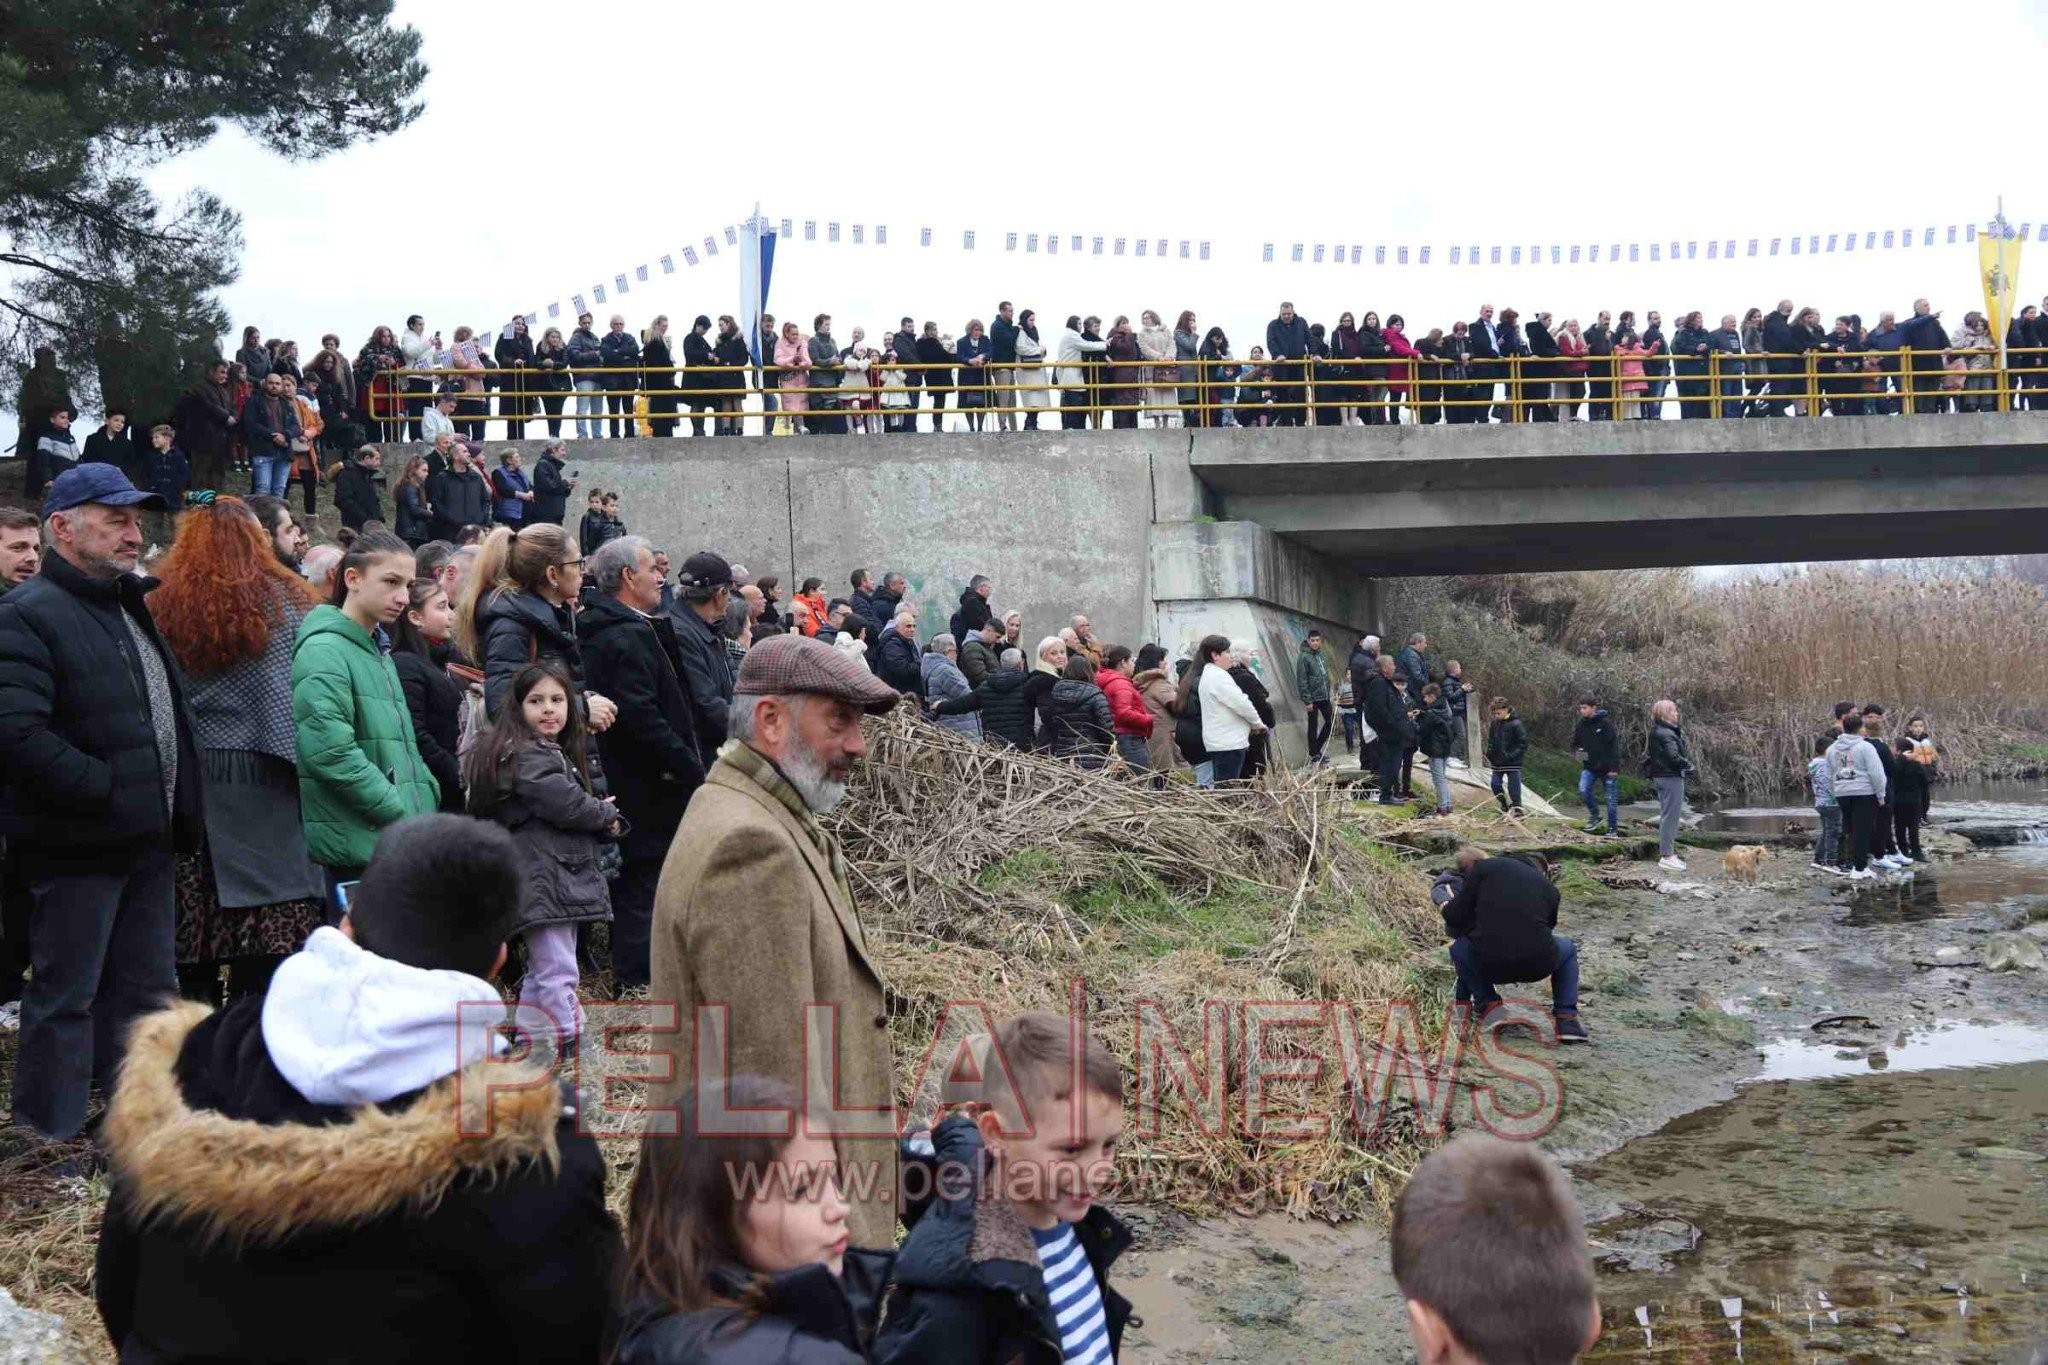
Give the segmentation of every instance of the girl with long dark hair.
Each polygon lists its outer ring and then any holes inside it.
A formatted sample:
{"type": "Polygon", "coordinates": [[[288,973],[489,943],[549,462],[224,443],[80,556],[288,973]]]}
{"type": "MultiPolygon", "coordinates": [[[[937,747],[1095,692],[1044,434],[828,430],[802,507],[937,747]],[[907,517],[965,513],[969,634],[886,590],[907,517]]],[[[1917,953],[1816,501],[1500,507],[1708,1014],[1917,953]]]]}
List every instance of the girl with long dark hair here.
{"type": "Polygon", "coordinates": [[[451,640],[454,612],[441,582],[435,577],[417,578],[410,585],[408,606],[393,625],[393,660],[399,674],[419,753],[440,787],[440,811],[458,814],[466,812],[459,757],[461,708],[464,690],[447,670],[453,660],[451,640]]]}

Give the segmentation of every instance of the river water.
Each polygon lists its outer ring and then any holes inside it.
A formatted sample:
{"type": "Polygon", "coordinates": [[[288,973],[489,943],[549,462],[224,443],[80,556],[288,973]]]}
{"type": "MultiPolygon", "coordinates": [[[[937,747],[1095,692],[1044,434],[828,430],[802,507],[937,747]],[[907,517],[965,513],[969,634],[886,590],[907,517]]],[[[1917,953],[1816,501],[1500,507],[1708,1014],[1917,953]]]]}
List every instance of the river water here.
{"type": "MultiPolygon", "coordinates": [[[[1686,1116],[1574,1172],[1591,1216],[1606,1330],[1588,1359],[2025,1361],[2048,1337],[2048,1016],[2047,1003],[2024,1018],[1972,1015],[1905,1028],[1844,1028],[1761,1041],[1762,1069],[1732,1100],[1686,1116]]],[[[1848,926],[1944,921],[1935,928],[2005,928],[2048,917],[2048,842],[2019,842],[1920,870],[1912,879],[1857,890],[1848,903],[1848,926]]],[[[2032,782],[1937,788],[1935,818],[2048,828],[2048,793],[2032,782]]],[[[1812,819],[1812,809],[1789,805],[1714,812],[1709,827],[1765,832],[1812,819]]]]}

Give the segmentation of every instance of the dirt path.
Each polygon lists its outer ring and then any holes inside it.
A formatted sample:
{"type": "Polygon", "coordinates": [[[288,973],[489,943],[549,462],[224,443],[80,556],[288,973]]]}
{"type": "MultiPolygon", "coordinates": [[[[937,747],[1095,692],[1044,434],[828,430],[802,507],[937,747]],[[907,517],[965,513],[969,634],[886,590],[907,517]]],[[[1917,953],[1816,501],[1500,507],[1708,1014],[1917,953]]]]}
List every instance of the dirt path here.
{"type": "MultiPolygon", "coordinates": [[[[1595,888],[1578,876],[1569,881],[1559,930],[1578,939],[1582,963],[1582,1013],[1596,1046],[1556,1054],[1566,1102],[1544,1145],[1567,1162],[1586,1162],[1687,1113],[1727,1098],[1760,1064],[1759,1042],[1813,1038],[1812,1024],[1829,1015],[1865,1015],[1874,1027],[1854,1031],[1880,1041],[1919,1025],[1963,1019],[2048,1022],[2048,1000],[2038,973],[1989,973],[1973,966],[1997,916],[1939,917],[1940,881],[1962,881],[1969,864],[1949,862],[1906,883],[1851,892],[1848,883],[1811,874],[1800,851],[1767,861],[1756,885],[1724,877],[1716,853],[1693,849],[1688,873],[1675,878],[1643,863],[1602,866],[1599,874],[1698,884],[1698,892],[1595,888]]],[[[1412,1359],[1382,1232],[1365,1226],[1329,1227],[1270,1216],[1197,1222],[1145,1217],[1125,1286],[1145,1321],[1129,1338],[1124,1359],[1137,1362],[1262,1361],[1380,1362],[1412,1359]]]]}

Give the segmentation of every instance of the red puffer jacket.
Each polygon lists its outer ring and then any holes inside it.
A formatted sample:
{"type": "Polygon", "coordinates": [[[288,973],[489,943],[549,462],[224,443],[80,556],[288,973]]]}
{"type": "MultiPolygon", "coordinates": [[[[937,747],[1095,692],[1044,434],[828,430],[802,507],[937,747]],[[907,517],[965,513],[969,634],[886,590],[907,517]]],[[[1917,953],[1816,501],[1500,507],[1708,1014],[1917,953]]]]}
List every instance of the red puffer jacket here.
{"type": "Polygon", "coordinates": [[[1116,670],[1104,668],[1097,671],[1095,682],[1105,695],[1110,707],[1116,733],[1148,738],[1152,732],[1153,720],[1131,678],[1116,670]]]}

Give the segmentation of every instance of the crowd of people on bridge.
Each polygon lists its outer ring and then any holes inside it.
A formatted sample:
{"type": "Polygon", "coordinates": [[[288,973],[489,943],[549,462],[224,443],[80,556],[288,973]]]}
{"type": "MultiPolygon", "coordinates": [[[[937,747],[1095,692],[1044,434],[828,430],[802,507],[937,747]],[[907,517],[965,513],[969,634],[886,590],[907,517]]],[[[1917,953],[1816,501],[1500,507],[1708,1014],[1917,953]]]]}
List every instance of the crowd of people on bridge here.
{"type": "Polygon", "coordinates": [[[1401,314],[1341,310],[1331,322],[1311,322],[1287,302],[1241,356],[1221,326],[1202,327],[1196,314],[1070,315],[1057,325],[1007,301],[954,329],[904,316],[894,329],[851,327],[842,343],[830,315],[780,321],[766,314],[751,338],[732,315],[698,316],[679,339],[665,314],[632,331],[622,313],[533,334],[522,315],[486,339],[466,325],[445,335],[414,314],[400,331],[380,325],[351,357],[331,331],[306,358],[297,343],[246,327],[234,356],[218,358],[168,413],[109,411],[81,447],[69,384],[51,348],[40,348],[20,387],[17,455],[28,461],[28,496],[77,462],[106,462],[175,503],[188,488],[223,489],[244,474],[253,493],[282,497],[297,482],[311,511],[322,482],[339,484],[364,445],[454,437],[481,444],[496,422],[508,439],[660,437],[748,434],[866,434],[1062,428],[1435,424],[1648,420],[1677,419],[1961,412],[2048,407],[2048,314],[2026,305],[1998,338],[1977,310],[1951,325],[1922,298],[1906,313],[1824,315],[1789,299],[1738,314],[1674,313],[1599,310],[1592,320],[1483,304],[1472,321],[1412,329],[1401,314]]]}

